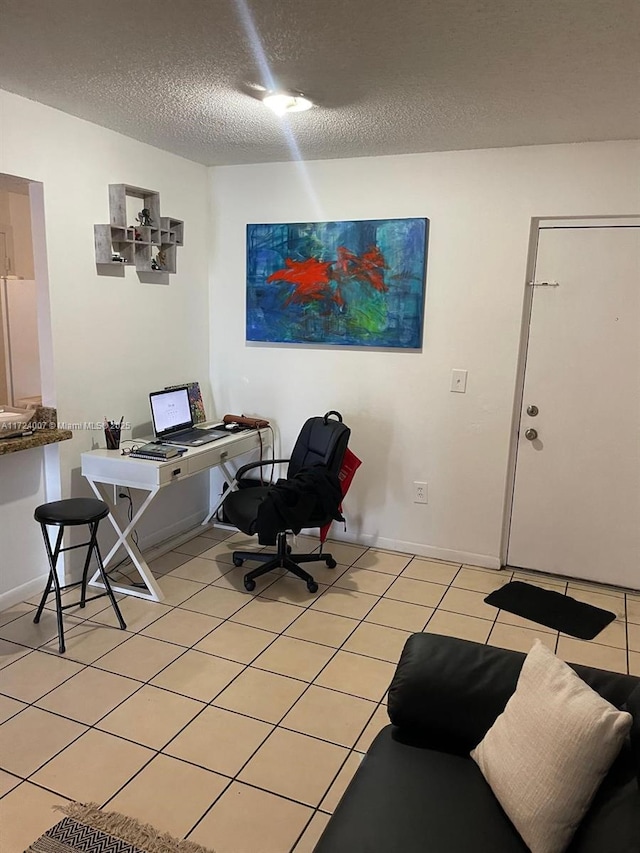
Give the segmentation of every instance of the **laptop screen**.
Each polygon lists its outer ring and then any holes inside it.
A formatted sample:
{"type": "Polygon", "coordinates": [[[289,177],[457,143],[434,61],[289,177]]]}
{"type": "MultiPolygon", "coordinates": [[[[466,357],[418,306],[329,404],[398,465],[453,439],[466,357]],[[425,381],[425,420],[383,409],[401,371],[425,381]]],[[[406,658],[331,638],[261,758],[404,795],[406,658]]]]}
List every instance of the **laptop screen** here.
{"type": "Polygon", "coordinates": [[[188,389],[182,388],[153,392],[149,396],[155,435],[159,437],[170,434],[180,429],[187,429],[194,426],[189,402],[188,389]]]}

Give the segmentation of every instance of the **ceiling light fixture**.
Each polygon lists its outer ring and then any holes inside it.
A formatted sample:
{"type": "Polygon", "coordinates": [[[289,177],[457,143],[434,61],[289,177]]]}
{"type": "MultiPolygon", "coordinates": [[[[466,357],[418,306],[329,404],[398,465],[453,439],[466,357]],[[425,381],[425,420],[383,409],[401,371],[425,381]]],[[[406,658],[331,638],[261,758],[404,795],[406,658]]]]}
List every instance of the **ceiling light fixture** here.
{"type": "Polygon", "coordinates": [[[305,97],[300,93],[296,94],[288,92],[271,92],[263,97],[263,103],[277,115],[282,116],[288,113],[305,111],[311,108],[313,104],[309,99],[305,97]]]}

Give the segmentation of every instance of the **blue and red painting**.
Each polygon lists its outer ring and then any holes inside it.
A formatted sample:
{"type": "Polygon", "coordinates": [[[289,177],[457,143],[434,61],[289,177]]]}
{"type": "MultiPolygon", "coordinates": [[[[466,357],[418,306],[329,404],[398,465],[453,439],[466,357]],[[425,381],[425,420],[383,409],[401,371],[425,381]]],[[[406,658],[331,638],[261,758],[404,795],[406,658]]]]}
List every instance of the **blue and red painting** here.
{"type": "Polygon", "coordinates": [[[417,349],[422,345],[427,247],[429,220],[424,218],[395,219],[285,224],[248,224],[247,229],[247,282],[246,339],[250,341],[417,349]]]}

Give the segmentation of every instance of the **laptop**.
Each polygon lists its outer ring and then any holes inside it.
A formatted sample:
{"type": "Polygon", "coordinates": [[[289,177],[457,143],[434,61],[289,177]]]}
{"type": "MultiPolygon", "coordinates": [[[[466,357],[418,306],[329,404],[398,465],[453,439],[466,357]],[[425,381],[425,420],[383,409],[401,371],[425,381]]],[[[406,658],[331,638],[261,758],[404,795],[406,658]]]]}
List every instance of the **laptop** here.
{"type": "Polygon", "coordinates": [[[149,396],[155,439],[166,444],[188,447],[196,447],[224,437],[227,432],[195,428],[190,406],[187,387],[152,392],[149,396]]]}

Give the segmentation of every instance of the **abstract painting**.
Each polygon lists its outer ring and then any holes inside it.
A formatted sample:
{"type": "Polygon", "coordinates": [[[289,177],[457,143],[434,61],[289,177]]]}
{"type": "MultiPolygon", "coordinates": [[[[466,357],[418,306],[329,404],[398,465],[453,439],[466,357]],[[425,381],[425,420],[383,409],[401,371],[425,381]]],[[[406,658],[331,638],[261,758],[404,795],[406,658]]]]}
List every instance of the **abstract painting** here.
{"type": "Polygon", "coordinates": [[[247,229],[247,282],[246,337],[248,341],[356,346],[388,348],[421,348],[422,341],[427,247],[429,220],[424,218],[393,219],[284,224],[248,224],[247,229]]]}

